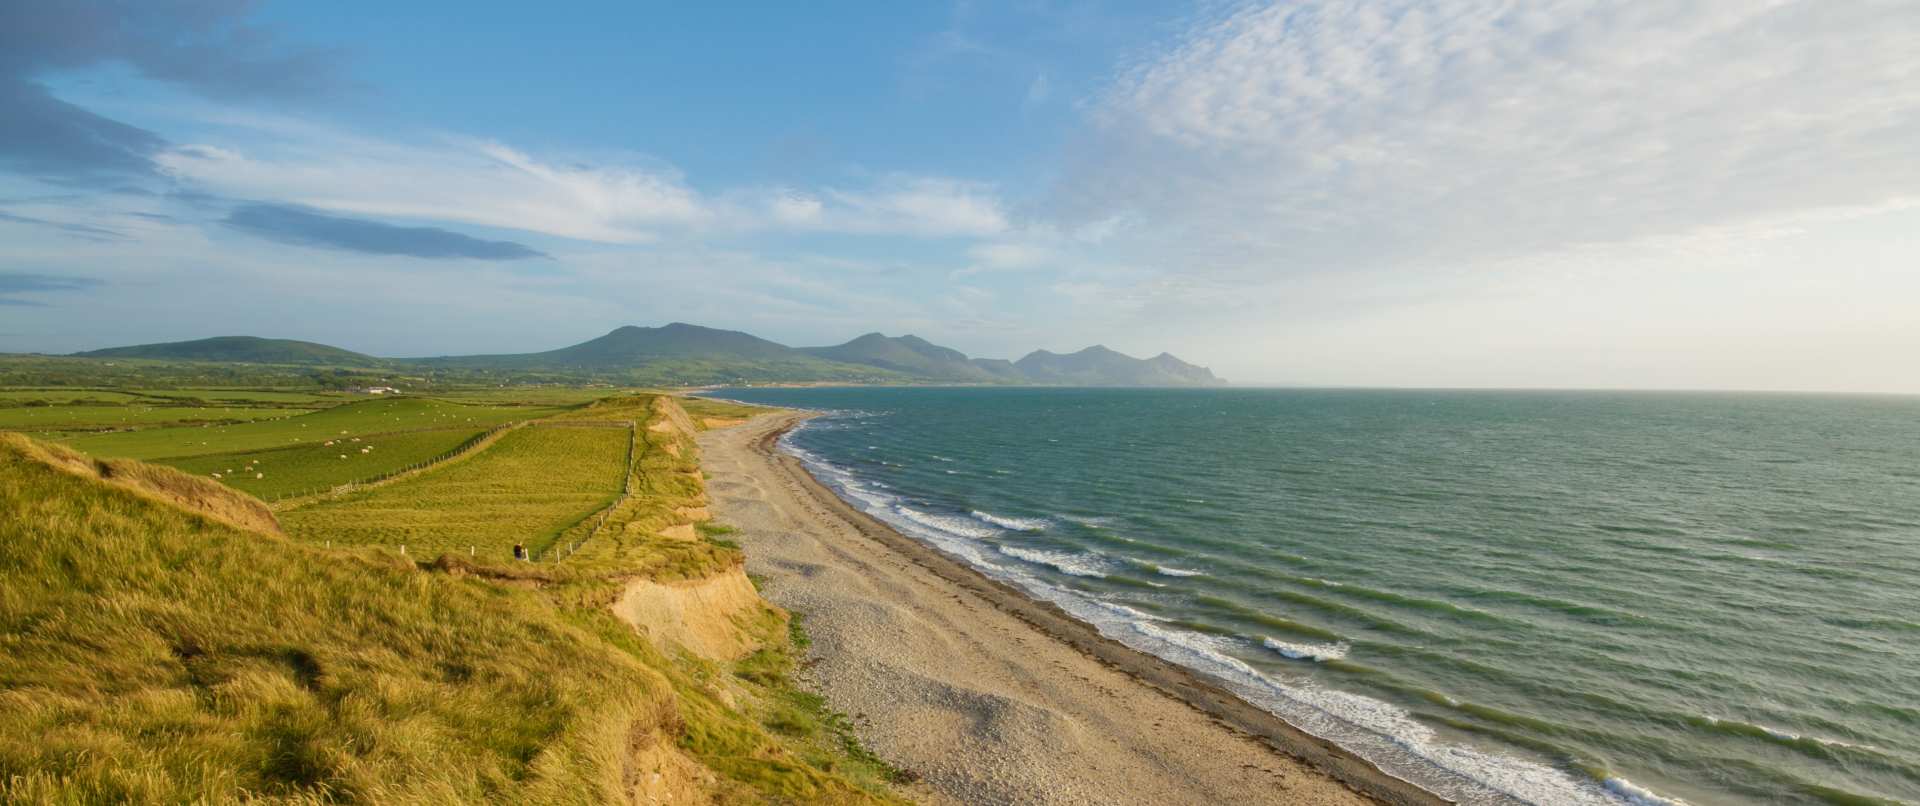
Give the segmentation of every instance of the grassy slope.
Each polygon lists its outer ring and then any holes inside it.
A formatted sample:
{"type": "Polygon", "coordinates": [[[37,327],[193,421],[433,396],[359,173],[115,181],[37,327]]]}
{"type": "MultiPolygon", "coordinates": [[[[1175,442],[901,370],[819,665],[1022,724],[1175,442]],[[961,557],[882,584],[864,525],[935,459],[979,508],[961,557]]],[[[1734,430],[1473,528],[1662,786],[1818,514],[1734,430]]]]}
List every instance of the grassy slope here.
{"type": "MultiPolygon", "coordinates": [[[[784,614],[770,606],[743,626],[766,648],[735,664],[664,655],[604,610],[625,579],[696,576],[739,567],[738,551],[711,541],[630,540],[625,557],[582,555],[560,565],[473,565],[449,558],[419,566],[393,554],[365,549],[329,551],[223,525],[94,481],[49,470],[20,437],[0,437],[0,799],[37,802],[237,800],[250,794],[281,801],[618,803],[629,785],[660,770],[690,793],[726,802],[891,800],[882,782],[895,774],[854,745],[845,721],[787,683],[794,655],[784,614]],[[506,587],[483,579],[514,577],[522,583],[506,587]]],[[[642,429],[627,506],[640,519],[680,520],[680,507],[702,501],[690,438],[683,432],[642,429]]],[[[117,478],[148,478],[245,504],[248,500],[204,479],[123,462],[117,478]]],[[[651,398],[633,398],[582,416],[668,416],[651,398]]]]}

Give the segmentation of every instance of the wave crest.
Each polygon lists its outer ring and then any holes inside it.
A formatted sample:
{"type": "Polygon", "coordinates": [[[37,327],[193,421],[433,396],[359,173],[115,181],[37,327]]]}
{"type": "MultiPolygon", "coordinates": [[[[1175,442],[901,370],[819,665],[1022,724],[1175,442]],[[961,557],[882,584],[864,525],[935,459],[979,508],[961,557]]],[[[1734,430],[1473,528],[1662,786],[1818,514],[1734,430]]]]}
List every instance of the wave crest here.
{"type": "Polygon", "coordinates": [[[1051,522],[1045,519],[1025,518],[997,515],[977,509],[970,512],[971,516],[985,523],[1010,530],[1032,532],[1043,531],[1051,522]]]}

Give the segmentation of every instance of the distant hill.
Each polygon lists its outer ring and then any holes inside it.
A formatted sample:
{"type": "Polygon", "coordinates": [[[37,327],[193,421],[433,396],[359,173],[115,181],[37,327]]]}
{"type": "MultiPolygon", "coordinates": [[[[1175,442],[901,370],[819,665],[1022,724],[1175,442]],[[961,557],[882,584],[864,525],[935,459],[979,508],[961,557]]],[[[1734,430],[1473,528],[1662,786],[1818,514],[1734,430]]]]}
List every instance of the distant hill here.
{"type": "Polygon", "coordinates": [[[1209,386],[1226,384],[1207,369],[1184,362],[1166,353],[1144,360],[1125,355],[1099,345],[1069,354],[1058,354],[1043,350],[1033,352],[1013,364],[1030,382],[1059,385],[1114,386],[1209,386]]]}
{"type": "Polygon", "coordinates": [[[1040,350],[1016,361],[976,358],[912,335],[893,337],[871,332],[839,345],[796,349],[746,333],[675,322],[659,327],[624,326],[579,344],[543,352],[383,359],[310,342],[237,336],[96,350],[76,356],[164,359],[188,361],[405,368],[449,378],[485,381],[562,381],[582,379],[677,385],[780,382],[1018,384],[1113,386],[1208,386],[1225,384],[1208,370],[1163,353],[1149,359],[1135,359],[1099,345],[1066,355],[1040,350]]]}
{"type": "Polygon", "coordinates": [[[902,380],[900,375],[873,367],[832,361],[738,331],[722,330],[675,322],[661,327],[622,326],[598,338],[556,350],[522,354],[454,356],[411,360],[423,365],[466,369],[570,371],[600,376],[617,376],[645,382],[700,383],[795,381],[875,381],[902,380]]]}
{"type": "Polygon", "coordinates": [[[227,336],[188,341],[149,344],[103,349],[73,354],[80,357],[145,359],[273,364],[317,364],[351,366],[375,366],[385,363],[381,359],[328,345],[296,340],[263,338],[247,336],[227,336]]]}
{"type": "Polygon", "coordinates": [[[922,379],[963,383],[1014,382],[1020,380],[1018,373],[999,373],[979,364],[959,351],[933,344],[916,336],[888,337],[877,332],[865,334],[839,346],[800,348],[801,352],[836,361],[879,367],[922,379]]]}

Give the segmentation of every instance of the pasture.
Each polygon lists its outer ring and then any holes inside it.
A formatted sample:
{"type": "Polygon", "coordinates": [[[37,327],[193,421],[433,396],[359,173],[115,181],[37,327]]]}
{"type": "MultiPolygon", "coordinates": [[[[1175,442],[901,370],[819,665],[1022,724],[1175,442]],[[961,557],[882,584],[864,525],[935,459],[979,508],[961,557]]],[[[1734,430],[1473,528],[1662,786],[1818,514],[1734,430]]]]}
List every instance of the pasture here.
{"type": "Polygon", "coordinates": [[[379,479],[447,454],[484,434],[486,429],[455,428],[382,434],[363,437],[341,437],[315,444],[303,444],[292,447],[163,459],[157,461],[197,475],[215,478],[228,486],[267,501],[322,492],[341,485],[379,479]]]}
{"type": "Polygon", "coordinates": [[[103,406],[71,405],[0,407],[0,429],[39,432],[66,431],[101,431],[172,425],[190,425],[196,428],[205,423],[228,423],[286,418],[309,413],[312,409],[173,405],[156,406],[132,404],[103,406]]]}
{"type": "Polygon", "coordinates": [[[67,441],[68,446],[101,457],[156,459],[257,451],[274,448],[319,444],[342,437],[359,437],[405,431],[456,428],[485,428],[506,422],[544,417],[557,411],[550,408],[466,405],[424,398],[398,398],[354,402],[295,417],[235,425],[155,429],[77,437],[67,441]]]}
{"type": "Polygon", "coordinates": [[[539,552],[561,533],[609,505],[620,495],[627,470],[631,433],[626,427],[569,427],[536,425],[509,432],[485,450],[467,458],[388,484],[282,512],[280,519],[289,534],[306,540],[394,547],[405,545],[411,554],[427,558],[443,552],[465,555],[470,546],[478,547],[485,559],[506,559],[517,542],[539,552]]]}

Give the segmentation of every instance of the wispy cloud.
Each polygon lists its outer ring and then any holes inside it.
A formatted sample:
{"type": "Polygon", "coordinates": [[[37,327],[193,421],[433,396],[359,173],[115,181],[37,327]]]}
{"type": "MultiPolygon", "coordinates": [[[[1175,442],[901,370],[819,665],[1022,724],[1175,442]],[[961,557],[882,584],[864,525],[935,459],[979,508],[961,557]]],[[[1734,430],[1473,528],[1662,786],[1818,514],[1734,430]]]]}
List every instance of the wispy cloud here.
{"type": "Polygon", "coordinates": [[[0,306],[29,307],[44,307],[45,303],[38,300],[23,298],[18,295],[54,292],[69,292],[89,289],[102,285],[101,281],[93,278],[18,272],[0,272],[0,306]]]}
{"type": "Polygon", "coordinates": [[[1911,158],[1920,123],[1920,11],[1907,4],[1776,0],[1742,3],[1456,0],[1309,0],[1243,7],[1195,29],[1172,50],[1129,71],[1098,105],[1099,145],[1062,186],[1060,208],[1069,215],[1146,214],[1177,252],[1199,265],[1264,271],[1527,252],[1579,242],[1633,239],[1794,210],[1878,203],[1920,187],[1920,161],[1911,158]]]}
{"type": "Polygon", "coordinates": [[[380,255],[391,255],[422,258],[462,258],[486,260],[512,260],[547,256],[541,252],[512,241],[484,240],[435,227],[402,227],[379,222],[328,215],[292,206],[271,204],[247,204],[235,209],[223,222],[229,227],[278,242],[380,255]]]}

